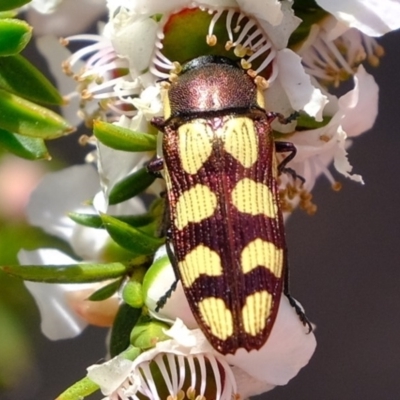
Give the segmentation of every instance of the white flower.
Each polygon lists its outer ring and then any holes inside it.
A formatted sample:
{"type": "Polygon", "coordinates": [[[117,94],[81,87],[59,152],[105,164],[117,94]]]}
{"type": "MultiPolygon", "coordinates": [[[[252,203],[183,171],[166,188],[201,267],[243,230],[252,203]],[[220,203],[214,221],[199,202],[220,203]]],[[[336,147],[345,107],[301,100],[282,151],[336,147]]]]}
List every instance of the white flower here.
{"type": "MultiPolygon", "coordinates": [[[[278,385],[284,385],[298,373],[300,369],[306,365],[314,352],[316,344],[314,335],[307,330],[303,325],[295,311],[290,305],[286,296],[282,295],[278,313],[271,333],[266,343],[260,350],[248,352],[240,348],[235,355],[228,355],[223,357],[232,368],[236,381],[241,383],[238,387],[238,391],[244,398],[264,392],[278,385]]],[[[156,254],[154,263],[146,275],[143,282],[143,290],[146,304],[151,314],[156,318],[172,324],[177,320],[182,320],[186,327],[190,328],[193,332],[197,332],[197,325],[182,289],[181,283],[179,281],[176,288],[159,311],[155,311],[161,294],[167,293],[176,279],[175,275],[165,252],[165,248],[161,248],[156,254]]],[[[218,352],[209,347],[205,351],[221,356],[218,352]]],[[[204,337],[202,333],[195,334],[204,337]]]]}
{"type": "MultiPolygon", "coordinates": [[[[35,299],[41,315],[41,329],[44,335],[52,340],[56,340],[70,338],[77,336],[89,323],[100,326],[111,326],[118,308],[118,300],[116,296],[103,301],[93,302],[86,299],[104,284],[98,283],[92,284],[56,284],[32,282],[25,281],[25,285],[35,299]]],[[[60,251],[55,249],[41,249],[36,251],[31,251],[21,250],[18,255],[18,259],[22,265],[68,265],[77,263],[78,262],[60,251]]]]}
{"type": "Polygon", "coordinates": [[[400,3],[395,0],[382,0],[378,1],[374,0],[316,0],[317,4],[334,16],[338,21],[337,26],[333,31],[342,31],[348,27],[357,29],[370,36],[381,36],[389,31],[398,29],[400,26],[400,21],[398,17],[400,14],[400,3]]]}
{"type": "Polygon", "coordinates": [[[95,21],[105,14],[106,10],[105,0],[32,0],[28,7],[26,18],[30,24],[34,27],[34,35],[39,36],[50,34],[58,36],[64,36],[73,34],[84,31],[95,21]]]}
{"type": "Polygon", "coordinates": [[[346,150],[348,146],[347,138],[356,137],[372,127],[378,112],[378,88],[372,76],[367,73],[361,65],[355,76],[355,88],[339,98],[337,102],[331,101],[332,107],[329,114],[332,118],[325,127],[296,133],[290,139],[295,145],[298,150],[298,154],[290,166],[295,169],[297,173],[305,178],[307,190],[311,190],[316,178],[322,172],[326,171],[326,166],[333,161],[338,172],[351,179],[362,182],[361,176],[350,174],[352,168],[348,162],[346,150]]]}
{"type": "Polygon", "coordinates": [[[55,11],[57,7],[61,4],[63,0],[33,0],[30,2],[30,6],[37,10],[38,12],[43,13],[51,13],[55,11]]]}
{"type": "Polygon", "coordinates": [[[170,396],[178,396],[180,392],[196,388],[195,393],[201,396],[210,390],[207,386],[211,375],[216,382],[216,391],[209,394],[210,398],[229,400],[236,394],[244,398],[271,390],[274,386],[286,384],[307,363],[314,351],[316,344],[314,334],[308,334],[286,299],[282,299],[282,304],[273,331],[265,346],[258,351],[248,352],[239,350],[235,355],[223,356],[214,350],[199,329],[189,330],[180,319],[176,319],[171,329],[165,332],[172,339],[158,342],[153,349],[145,351],[131,363],[119,356],[101,365],[95,365],[88,368],[88,377],[99,385],[106,399],[123,398],[135,398],[139,392],[151,398],[158,398],[161,385],[155,379],[149,367],[150,363],[158,365],[170,396]],[[170,373],[178,368],[178,374],[170,373]],[[201,367],[195,370],[195,363],[201,367]]]}
{"type": "MultiPolygon", "coordinates": [[[[68,242],[79,257],[86,260],[101,260],[106,246],[110,239],[108,233],[103,229],[94,229],[77,224],[68,217],[68,212],[76,212],[94,214],[95,212],[92,206],[87,205],[100,190],[99,177],[93,166],[88,164],[84,165],[73,166],[57,172],[47,174],[32,195],[26,211],[30,224],[40,227],[48,233],[59,237],[68,242]]],[[[135,214],[145,211],[141,201],[137,199],[133,199],[118,206],[116,214],[135,214]]],[[[108,212],[113,213],[116,209],[111,207],[108,212]]]]}

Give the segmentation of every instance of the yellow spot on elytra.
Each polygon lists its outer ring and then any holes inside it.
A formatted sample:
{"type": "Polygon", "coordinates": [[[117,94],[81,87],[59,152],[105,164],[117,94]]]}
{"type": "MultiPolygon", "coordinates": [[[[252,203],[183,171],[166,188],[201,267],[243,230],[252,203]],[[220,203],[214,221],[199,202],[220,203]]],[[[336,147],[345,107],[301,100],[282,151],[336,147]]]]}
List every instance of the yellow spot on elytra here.
{"type": "Polygon", "coordinates": [[[238,182],[232,191],[232,202],[237,209],[241,212],[250,214],[252,215],[263,214],[271,218],[276,218],[278,211],[277,202],[271,190],[265,184],[256,182],[248,178],[244,178],[238,182]]]}
{"type": "Polygon", "coordinates": [[[179,152],[183,169],[190,174],[196,174],[197,172],[207,160],[211,154],[212,150],[212,146],[213,130],[206,124],[198,120],[195,120],[191,122],[180,126],[178,130],[178,140],[179,152]]]}
{"type": "Polygon", "coordinates": [[[204,299],[200,302],[198,306],[200,314],[203,319],[205,323],[210,329],[213,335],[222,340],[225,340],[230,337],[233,333],[234,328],[233,325],[233,320],[231,311],[226,307],[225,302],[221,299],[213,297],[204,299]]]}
{"type": "Polygon", "coordinates": [[[222,128],[224,129],[225,143],[225,150],[229,153],[246,168],[250,167],[257,161],[258,153],[258,140],[252,119],[243,117],[229,119],[222,128]]]}
{"type": "Polygon", "coordinates": [[[206,185],[197,184],[181,194],[176,204],[175,226],[180,230],[181,230],[191,222],[197,223],[211,216],[215,211],[217,204],[217,197],[206,185]]]}
{"type": "Polygon", "coordinates": [[[245,304],[242,310],[243,327],[246,332],[247,333],[252,336],[255,336],[262,332],[265,327],[268,318],[272,307],[272,295],[266,291],[260,291],[248,296],[247,296],[245,304]]]}
{"type": "Polygon", "coordinates": [[[250,272],[259,266],[267,268],[272,274],[278,278],[282,277],[283,263],[283,250],[276,247],[273,243],[258,238],[246,245],[241,254],[241,262],[242,272],[245,274],[250,272]]]}
{"type": "Polygon", "coordinates": [[[209,276],[221,276],[223,273],[220,257],[216,252],[201,244],[198,246],[185,256],[184,260],[178,263],[178,267],[181,274],[182,280],[185,287],[189,287],[203,274],[209,276]]]}

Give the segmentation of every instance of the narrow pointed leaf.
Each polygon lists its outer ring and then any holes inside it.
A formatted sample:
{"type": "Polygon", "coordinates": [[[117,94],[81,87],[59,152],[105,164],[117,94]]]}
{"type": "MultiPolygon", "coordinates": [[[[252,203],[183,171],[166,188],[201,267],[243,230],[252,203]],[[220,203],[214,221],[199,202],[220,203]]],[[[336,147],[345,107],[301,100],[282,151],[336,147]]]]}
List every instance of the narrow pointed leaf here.
{"type": "Polygon", "coordinates": [[[111,357],[115,356],[126,350],[130,344],[130,335],[133,328],[136,324],[140,317],[142,313],[142,309],[133,308],[126,304],[122,304],[115,318],[113,326],[111,331],[110,346],[110,351],[111,357]]]}
{"type": "Polygon", "coordinates": [[[117,204],[134,197],[142,192],[153,183],[156,178],[155,176],[149,173],[145,167],[144,167],[129,175],[125,178],[116,184],[111,191],[109,197],[109,204],[112,205],[117,204]]]}
{"type": "Polygon", "coordinates": [[[119,277],[125,274],[129,271],[129,267],[122,263],[94,264],[85,264],[58,265],[21,265],[1,266],[0,269],[9,274],[26,280],[31,281],[50,283],[82,283],[95,282],[119,277]]]}
{"type": "MultiPolygon", "coordinates": [[[[74,221],[81,225],[93,228],[104,228],[103,222],[100,216],[93,214],[72,213],[69,213],[69,217],[74,221]]],[[[146,214],[137,215],[115,216],[112,217],[115,218],[132,226],[137,227],[142,227],[151,223],[154,222],[155,217],[150,214],[146,213],[146,214]]]]}
{"type": "Polygon", "coordinates": [[[61,105],[64,103],[63,99],[56,88],[52,84],[40,71],[21,55],[15,55],[13,56],[0,58],[0,88],[4,89],[9,92],[17,95],[31,101],[44,104],[61,105]]]}
{"type": "Polygon", "coordinates": [[[24,5],[30,2],[32,0],[1,0],[0,3],[0,11],[3,11],[15,9],[24,5]]]}
{"type": "Polygon", "coordinates": [[[89,377],[85,377],[74,384],[57,397],[55,400],[72,400],[83,399],[88,396],[99,390],[99,386],[88,378],[89,377]]]}
{"type": "Polygon", "coordinates": [[[104,286],[98,290],[93,293],[88,299],[91,301],[101,301],[105,300],[114,295],[121,285],[122,281],[122,279],[118,279],[104,286]]]}
{"type": "Polygon", "coordinates": [[[94,121],[94,134],[102,143],[114,149],[133,152],[152,151],[156,151],[157,140],[157,136],[135,131],[102,121],[94,121]]]}
{"type": "Polygon", "coordinates": [[[17,54],[23,50],[31,38],[32,27],[31,27],[24,21],[16,19],[10,19],[6,18],[4,19],[0,19],[0,56],[8,56],[12,55],[17,54]]]}
{"type": "Polygon", "coordinates": [[[129,225],[110,216],[103,214],[102,219],[105,226],[112,239],[122,247],[136,254],[147,255],[151,255],[164,243],[164,239],[153,237],[129,225]]]}
{"type": "Polygon", "coordinates": [[[47,160],[51,159],[45,144],[42,139],[34,138],[27,137],[22,135],[16,134],[0,129],[0,148],[4,148],[16,155],[22,158],[30,160],[47,160]]]}
{"type": "MultiPolygon", "coordinates": [[[[0,10],[0,19],[12,18],[16,17],[17,13],[15,10],[3,11],[0,10]]],[[[1,8],[1,4],[0,6],[1,8]]]]}
{"type": "Polygon", "coordinates": [[[9,93],[0,89],[0,128],[13,132],[32,137],[44,139],[53,139],[73,132],[74,128],[60,116],[50,110],[33,103],[18,96],[9,93]]]}

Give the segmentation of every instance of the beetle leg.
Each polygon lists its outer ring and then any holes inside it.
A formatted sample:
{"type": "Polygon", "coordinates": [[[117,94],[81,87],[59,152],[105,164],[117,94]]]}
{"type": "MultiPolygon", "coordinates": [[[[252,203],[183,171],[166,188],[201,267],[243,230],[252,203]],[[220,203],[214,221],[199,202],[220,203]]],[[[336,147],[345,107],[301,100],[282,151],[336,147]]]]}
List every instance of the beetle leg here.
{"type": "Polygon", "coordinates": [[[277,153],[282,153],[286,152],[289,153],[280,163],[278,166],[278,170],[279,174],[284,173],[291,175],[294,180],[299,179],[302,185],[305,183],[305,179],[301,176],[296,173],[292,168],[285,166],[296,156],[297,150],[293,143],[289,142],[284,142],[276,141],[275,144],[275,148],[277,153]]]}
{"type": "Polygon", "coordinates": [[[278,119],[279,123],[284,124],[288,124],[295,120],[300,116],[299,112],[295,111],[287,117],[284,117],[284,115],[280,113],[274,112],[268,112],[267,115],[269,124],[270,123],[271,123],[276,119],[278,119]]]}
{"type": "Polygon", "coordinates": [[[157,312],[161,309],[163,308],[167,301],[175,290],[179,281],[179,279],[175,265],[177,265],[176,258],[171,246],[171,233],[170,229],[167,229],[166,234],[166,248],[167,254],[170,260],[174,270],[175,276],[175,280],[167,291],[160,298],[157,302],[155,310],[157,312]]]}
{"type": "Polygon", "coordinates": [[[295,299],[291,296],[289,288],[289,266],[287,262],[285,270],[284,291],[284,293],[288,299],[290,304],[294,309],[300,320],[303,324],[303,325],[308,327],[308,333],[311,333],[313,330],[312,324],[310,322],[302,308],[299,305],[295,299]]]}
{"type": "Polygon", "coordinates": [[[147,163],[147,171],[154,176],[158,177],[156,178],[160,178],[162,177],[161,172],[163,170],[164,166],[164,160],[161,158],[154,158],[147,163]]]}

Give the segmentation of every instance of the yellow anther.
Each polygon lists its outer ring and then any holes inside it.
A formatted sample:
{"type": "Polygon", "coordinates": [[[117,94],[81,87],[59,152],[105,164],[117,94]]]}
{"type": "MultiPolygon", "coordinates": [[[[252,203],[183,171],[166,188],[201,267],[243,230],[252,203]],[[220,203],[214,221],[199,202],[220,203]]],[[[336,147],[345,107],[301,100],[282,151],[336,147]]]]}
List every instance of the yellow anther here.
{"type": "Polygon", "coordinates": [[[247,70],[251,68],[252,64],[250,63],[246,60],[242,58],[241,61],[241,65],[244,70],[247,70]]]}
{"type": "Polygon", "coordinates": [[[69,40],[65,38],[61,38],[63,37],[59,38],[59,43],[63,46],[68,46],[69,44],[69,40]]]}
{"type": "Polygon", "coordinates": [[[67,61],[65,61],[61,63],[62,72],[68,76],[72,76],[73,74],[70,63],[67,61]]]}
{"type": "Polygon", "coordinates": [[[371,66],[376,67],[378,67],[380,63],[379,57],[375,56],[377,55],[369,55],[368,58],[368,62],[371,66]]]}
{"type": "Polygon", "coordinates": [[[235,47],[234,52],[234,54],[238,57],[242,58],[242,57],[246,56],[246,48],[244,47],[240,44],[239,44],[235,47]]]}
{"type": "Polygon", "coordinates": [[[171,72],[169,76],[169,80],[172,84],[173,83],[178,81],[178,75],[174,73],[171,72]]]}
{"type": "Polygon", "coordinates": [[[325,142],[329,142],[331,139],[331,137],[325,134],[323,134],[318,138],[322,141],[325,142]]]}
{"type": "Polygon", "coordinates": [[[225,45],[225,50],[228,51],[234,46],[234,43],[231,41],[227,41],[225,45]]]}
{"type": "Polygon", "coordinates": [[[378,57],[383,57],[385,55],[385,51],[383,46],[379,45],[377,45],[374,50],[375,55],[378,57]]]}
{"type": "Polygon", "coordinates": [[[335,191],[340,191],[342,188],[342,184],[339,182],[337,181],[332,184],[332,189],[335,191]]]}
{"type": "Polygon", "coordinates": [[[170,83],[166,81],[162,81],[160,84],[161,88],[167,90],[169,89],[171,85],[170,84],[170,83]]]}
{"type": "Polygon", "coordinates": [[[191,388],[188,388],[186,392],[186,397],[187,395],[188,400],[195,400],[196,396],[196,392],[194,388],[193,387],[189,387],[191,388]]]}
{"type": "Polygon", "coordinates": [[[256,84],[261,90],[265,90],[268,89],[269,85],[269,81],[264,78],[260,76],[256,76],[254,80],[256,84]]]}
{"type": "Polygon", "coordinates": [[[88,91],[88,90],[85,89],[81,91],[81,98],[84,100],[92,100],[93,98],[93,94],[88,91]]]}
{"type": "Polygon", "coordinates": [[[210,47],[211,45],[211,47],[216,45],[217,43],[217,39],[216,35],[207,35],[206,38],[206,42],[210,47]]]}
{"type": "Polygon", "coordinates": [[[172,63],[173,66],[170,72],[170,73],[179,74],[182,70],[182,65],[178,62],[176,61],[172,63]]]}

